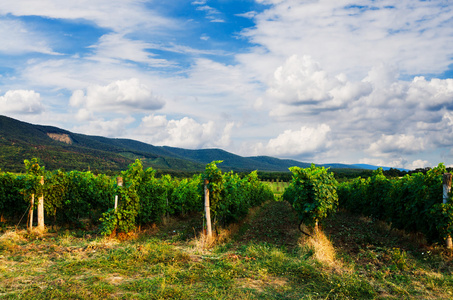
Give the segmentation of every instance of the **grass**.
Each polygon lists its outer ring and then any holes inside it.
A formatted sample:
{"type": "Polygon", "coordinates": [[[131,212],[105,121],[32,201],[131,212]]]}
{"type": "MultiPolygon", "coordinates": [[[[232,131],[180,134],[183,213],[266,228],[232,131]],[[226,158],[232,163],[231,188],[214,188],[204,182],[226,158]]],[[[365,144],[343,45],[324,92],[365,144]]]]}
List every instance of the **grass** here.
{"type": "Polygon", "coordinates": [[[281,199],[282,196],[286,187],[288,187],[289,183],[289,182],[280,181],[276,180],[278,181],[263,181],[263,183],[268,184],[268,185],[274,194],[276,198],[277,199],[281,199]]]}
{"type": "Polygon", "coordinates": [[[165,225],[143,229],[124,240],[104,238],[84,232],[64,230],[42,235],[30,234],[23,230],[6,230],[0,237],[0,299],[450,299],[453,291],[452,253],[439,246],[429,245],[419,236],[412,236],[389,228],[386,224],[340,212],[326,222],[318,235],[311,237],[302,236],[297,229],[298,222],[293,210],[286,202],[270,202],[253,210],[243,222],[219,231],[215,239],[208,242],[202,235],[198,235],[202,221],[199,216],[166,220],[165,225]]]}

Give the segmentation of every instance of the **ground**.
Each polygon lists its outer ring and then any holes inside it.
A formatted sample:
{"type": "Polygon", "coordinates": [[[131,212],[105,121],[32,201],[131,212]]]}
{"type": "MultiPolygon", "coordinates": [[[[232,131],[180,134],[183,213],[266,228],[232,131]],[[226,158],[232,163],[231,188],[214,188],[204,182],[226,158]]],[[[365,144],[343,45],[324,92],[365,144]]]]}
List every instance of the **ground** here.
{"type": "Polygon", "coordinates": [[[269,202],[252,210],[243,222],[216,231],[219,235],[211,242],[200,234],[203,221],[201,214],[177,219],[167,219],[164,224],[148,227],[122,238],[104,238],[93,232],[73,229],[62,229],[42,235],[28,234],[25,230],[5,228],[0,237],[0,299],[367,299],[450,299],[453,291],[452,254],[441,245],[427,244],[420,235],[411,235],[391,229],[387,224],[340,211],[321,224],[321,232],[315,237],[307,237],[298,232],[298,217],[287,202],[269,202]]]}

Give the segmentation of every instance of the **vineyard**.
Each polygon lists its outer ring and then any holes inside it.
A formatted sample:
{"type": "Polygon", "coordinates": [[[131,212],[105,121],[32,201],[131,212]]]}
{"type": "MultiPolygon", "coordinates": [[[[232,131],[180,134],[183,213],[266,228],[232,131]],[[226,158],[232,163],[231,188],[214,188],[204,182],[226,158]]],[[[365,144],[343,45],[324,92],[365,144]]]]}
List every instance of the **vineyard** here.
{"type": "Polygon", "coordinates": [[[426,174],[418,173],[395,179],[388,179],[382,173],[382,168],[375,171],[372,176],[367,179],[357,178],[351,181],[340,184],[337,189],[340,207],[352,212],[388,222],[395,228],[413,232],[423,233],[431,242],[445,239],[453,234],[453,204],[450,195],[445,195],[447,199],[443,204],[443,174],[447,173],[444,164],[438,166],[430,170],[426,174]]]}
{"type": "MultiPolygon", "coordinates": [[[[50,221],[50,225],[83,227],[89,225],[99,225],[99,233],[106,235],[118,234],[131,232],[138,226],[160,223],[164,217],[184,215],[203,212],[203,182],[208,179],[211,196],[211,212],[214,225],[224,226],[243,218],[251,207],[257,206],[274,198],[274,194],[266,184],[260,182],[255,171],[241,178],[233,172],[223,173],[216,165],[220,160],[207,164],[205,173],[196,175],[191,178],[177,179],[167,175],[157,178],[152,168],[144,169],[139,159],[120,174],[124,183],[118,184],[116,179],[102,174],[96,176],[89,172],[72,171],[68,172],[60,171],[48,172],[34,159],[25,161],[26,175],[16,175],[9,173],[0,174],[0,209],[2,222],[7,220],[20,222],[25,220],[24,213],[30,212],[31,199],[36,195],[42,195],[44,202],[45,219],[50,221]],[[40,184],[40,178],[45,182],[40,184]],[[114,206],[116,197],[117,207],[114,206]]],[[[33,207],[37,208],[37,201],[33,201],[33,207]]]]}
{"type": "Polygon", "coordinates": [[[206,165],[205,171],[190,178],[157,177],[155,169],[145,169],[138,159],[116,177],[76,171],[46,171],[35,158],[25,162],[25,174],[0,173],[0,299],[46,299],[50,298],[111,299],[257,299],[320,299],[430,298],[447,299],[453,292],[453,266],[451,250],[445,248],[445,239],[453,233],[453,210],[450,194],[443,204],[443,175],[446,171],[443,163],[425,173],[415,173],[399,178],[387,178],[380,168],[366,179],[358,178],[340,183],[335,180],[333,173],[323,167],[291,168],[292,178],[290,182],[262,182],[256,172],[240,175],[233,172],[223,172],[217,167],[222,161],[215,161],[206,165]],[[40,196],[44,199],[46,231],[42,233],[23,229],[36,211],[40,196]],[[206,189],[209,196],[209,205],[215,238],[211,241],[205,239],[206,224],[205,201],[206,189]],[[302,223],[304,234],[298,231],[302,223]]]}
{"type": "Polygon", "coordinates": [[[336,181],[332,173],[323,167],[312,166],[304,169],[297,167],[289,168],[293,175],[290,183],[280,181],[272,182],[260,182],[256,171],[242,176],[232,172],[223,173],[217,166],[222,161],[215,161],[207,165],[204,173],[181,179],[165,175],[157,178],[152,168],[144,169],[139,159],[117,178],[78,171],[64,172],[60,170],[49,172],[35,159],[25,161],[25,174],[18,175],[7,173],[0,173],[0,215],[2,224],[27,222],[37,207],[37,201],[32,200],[40,195],[45,199],[44,204],[46,225],[83,227],[98,226],[100,234],[107,235],[128,233],[142,226],[161,223],[164,217],[181,216],[197,213],[201,216],[204,210],[204,183],[208,182],[211,215],[215,227],[223,227],[241,220],[246,216],[250,208],[258,206],[268,200],[282,199],[290,203],[297,213],[301,222],[310,228],[314,227],[339,209],[345,209],[351,212],[387,222],[394,228],[423,233],[429,241],[436,242],[453,235],[453,206],[451,200],[442,202],[442,177],[446,170],[443,163],[425,173],[415,173],[398,178],[386,178],[380,168],[366,179],[358,178],[340,183],[336,181]],[[121,177],[121,183],[116,181],[121,177]]]}

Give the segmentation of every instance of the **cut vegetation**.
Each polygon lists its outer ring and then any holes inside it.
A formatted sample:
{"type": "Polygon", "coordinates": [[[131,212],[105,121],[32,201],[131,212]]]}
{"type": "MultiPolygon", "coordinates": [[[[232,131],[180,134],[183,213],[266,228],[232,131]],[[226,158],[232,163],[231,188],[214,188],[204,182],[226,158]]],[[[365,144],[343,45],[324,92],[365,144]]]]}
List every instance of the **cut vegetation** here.
{"type": "Polygon", "coordinates": [[[342,211],[327,219],[321,229],[320,236],[312,238],[302,236],[297,230],[298,218],[288,202],[268,202],[258,208],[253,209],[246,219],[239,224],[234,224],[218,233],[216,240],[210,245],[205,244],[202,237],[194,234],[201,231],[202,217],[197,214],[180,219],[167,219],[163,225],[151,227],[129,235],[125,240],[103,238],[90,231],[75,231],[62,229],[42,235],[28,234],[25,230],[5,228],[0,238],[0,299],[264,299],[449,299],[453,293],[452,254],[442,247],[429,246],[417,235],[409,236],[400,231],[391,230],[386,224],[355,216],[342,211]]]}

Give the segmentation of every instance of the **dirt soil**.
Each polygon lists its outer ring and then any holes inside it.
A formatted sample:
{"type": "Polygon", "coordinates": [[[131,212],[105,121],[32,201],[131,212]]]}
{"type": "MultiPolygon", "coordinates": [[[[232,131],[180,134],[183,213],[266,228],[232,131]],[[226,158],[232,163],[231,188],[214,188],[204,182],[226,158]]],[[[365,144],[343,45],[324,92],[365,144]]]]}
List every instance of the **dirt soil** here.
{"type": "Polygon", "coordinates": [[[249,241],[264,242],[288,249],[296,247],[301,234],[298,229],[298,219],[295,212],[288,202],[284,201],[278,202],[271,202],[264,205],[250,221],[242,226],[239,235],[238,242],[243,243],[249,241]]]}

